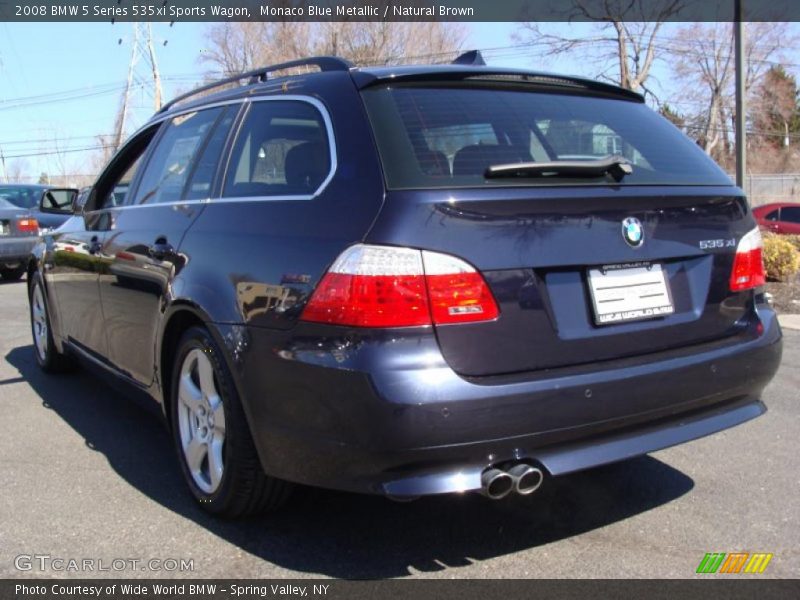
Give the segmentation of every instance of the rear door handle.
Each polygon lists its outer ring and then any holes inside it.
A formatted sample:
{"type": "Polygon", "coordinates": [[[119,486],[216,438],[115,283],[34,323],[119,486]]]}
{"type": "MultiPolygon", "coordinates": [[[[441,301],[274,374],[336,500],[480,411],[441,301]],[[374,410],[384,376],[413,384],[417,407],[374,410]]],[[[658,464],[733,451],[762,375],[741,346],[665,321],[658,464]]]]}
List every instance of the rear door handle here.
{"type": "Polygon", "coordinates": [[[148,252],[151,257],[159,260],[163,260],[166,257],[174,254],[174,247],[164,238],[160,238],[156,240],[154,244],[149,247],[148,252]]]}

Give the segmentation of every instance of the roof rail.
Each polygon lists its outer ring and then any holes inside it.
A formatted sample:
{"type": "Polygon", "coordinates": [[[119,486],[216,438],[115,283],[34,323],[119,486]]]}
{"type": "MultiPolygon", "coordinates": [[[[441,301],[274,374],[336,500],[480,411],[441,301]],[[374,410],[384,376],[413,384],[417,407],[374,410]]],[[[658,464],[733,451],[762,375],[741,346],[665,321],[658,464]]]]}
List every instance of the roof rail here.
{"type": "Polygon", "coordinates": [[[352,63],[344,59],[330,56],[319,56],[305,59],[293,60],[248,71],[199,87],[187,93],[180,95],[167,103],[157,112],[162,113],[167,111],[176,104],[193,96],[206,91],[245,79],[249,79],[249,84],[267,81],[269,73],[296,67],[309,66],[316,66],[322,71],[346,71],[353,67],[352,63]]]}

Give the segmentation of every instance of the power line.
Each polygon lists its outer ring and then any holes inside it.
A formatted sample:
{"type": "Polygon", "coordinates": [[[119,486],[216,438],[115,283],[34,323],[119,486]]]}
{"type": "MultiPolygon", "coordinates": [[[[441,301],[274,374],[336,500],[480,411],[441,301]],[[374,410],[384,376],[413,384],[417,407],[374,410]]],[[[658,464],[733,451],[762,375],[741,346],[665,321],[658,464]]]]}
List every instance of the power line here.
{"type": "MultiPolygon", "coordinates": [[[[0,101],[0,111],[6,110],[23,109],[33,106],[39,106],[43,105],[68,102],[118,93],[126,88],[125,84],[112,87],[104,87],[98,86],[95,88],[86,88],[79,90],[71,90],[55,95],[51,94],[28,98],[42,98],[40,99],[33,99],[19,98],[0,101]]],[[[188,81],[197,82],[197,78],[188,79],[176,78],[165,78],[164,81],[180,81],[184,82],[188,81]]],[[[138,83],[131,88],[134,89],[140,89],[145,87],[150,84],[138,83]]]]}
{"type": "Polygon", "coordinates": [[[70,148],[57,150],[32,153],[9,155],[5,155],[5,159],[20,158],[27,158],[43,156],[48,156],[89,151],[109,149],[115,147],[112,145],[94,145],[81,148],[70,148]]]}
{"type": "Polygon", "coordinates": [[[47,143],[70,142],[76,140],[104,138],[113,135],[112,133],[101,134],[80,136],[73,136],[57,138],[46,138],[26,140],[22,140],[0,141],[0,146],[4,147],[18,145],[29,145],[47,143]]]}

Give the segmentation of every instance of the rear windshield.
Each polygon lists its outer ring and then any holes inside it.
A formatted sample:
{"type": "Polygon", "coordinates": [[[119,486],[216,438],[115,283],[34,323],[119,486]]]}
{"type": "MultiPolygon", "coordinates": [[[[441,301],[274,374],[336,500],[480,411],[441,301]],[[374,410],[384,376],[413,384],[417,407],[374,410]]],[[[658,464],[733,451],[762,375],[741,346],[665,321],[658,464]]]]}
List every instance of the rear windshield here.
{"type": "Polygon", "coordinates": [[[39,201],[42,195],[42,188],[24,186],[2,185],[0,188],[0,199],[4,200],[19,208],[29,209],[38,207],[39,201]]]}
{"type": "Polygon", "coordinates": [[[699,147],[665,119],[642,103],[602,97],[556,93],[468,87],[427,87],[398,86],[366,89],[363,96],[376,137],[389,189],[526,185],[732,185],[731,180],[699,147]],[[595,160],[619,154],[632,162],[633,170],[619,184],[609,176],[572,178],[559,176],[487,178],[483,175],[489,166],[509,163],[595,160]]]}

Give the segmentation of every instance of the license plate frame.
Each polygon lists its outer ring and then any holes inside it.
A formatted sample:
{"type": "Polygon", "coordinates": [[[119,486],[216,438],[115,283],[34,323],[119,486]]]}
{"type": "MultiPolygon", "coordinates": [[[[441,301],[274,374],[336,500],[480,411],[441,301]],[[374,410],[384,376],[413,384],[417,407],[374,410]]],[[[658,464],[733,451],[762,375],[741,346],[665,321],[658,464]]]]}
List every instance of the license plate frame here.
{"type": "Polygon", "coordinates": [[[640,262],[606,265],[587,269],[587,281],[592,302],[594,322],[597,327],[660,318],[674,313],[675,309],[667,275],[661,263],[640,262]]]}

